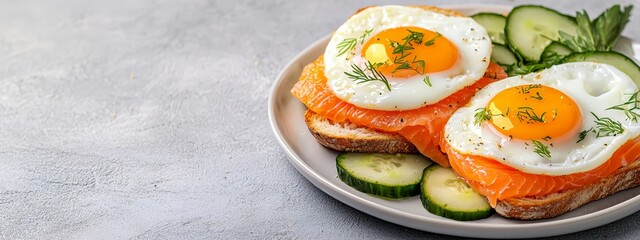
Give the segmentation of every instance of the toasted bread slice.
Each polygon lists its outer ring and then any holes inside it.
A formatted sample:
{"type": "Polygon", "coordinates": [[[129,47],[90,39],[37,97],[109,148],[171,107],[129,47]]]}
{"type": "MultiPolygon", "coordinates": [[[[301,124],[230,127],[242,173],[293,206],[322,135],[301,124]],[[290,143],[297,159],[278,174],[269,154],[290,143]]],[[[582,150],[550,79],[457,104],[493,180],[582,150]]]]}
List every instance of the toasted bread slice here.
{"type": "Polygon", "coordinates": [[[347,122],[334,122],[307,109],[305,116],[305,121],[310,131],[320,144],[324,146],[338,151],[359,152],[394,153],[419,153],[414,145],[409,142],[397,133],[390,133],[378,131],[369,128],[363,127],[347,122]]]}
{"type": "MultiPolygon", "coordinates": [[[[558,216],[573,210],[590,202],[598,200],[620,191],[635,187],[640,186],[640,160],[618,170],[615,174],[609,176],[596,183],[587,186],[542,196],[504,199],[506,200],[499,200],[495,209],[498,214],[504,217],[525,220],[530,220],[550,218],[558,216]]],[[[311,111],[307,110],[305,114],[305,120],[310,131],[320,144],[326,147],[340,151],[399,153],[417,153],[416,148],[399,134],[378,131],[346,122],[336,123],[311,111]]]]}
{"type": "Polygon", "coordinates": [[[633,163],[621,168],[613,174],[600,180],[599,182],[586,186],[544,196],[536,197],[512,198],[499,201],[496,207],[496,212],[501,215],[510,218],[528,220],[550,218],[566,213],[590,202],[598,200],[620,191],[635,187],[640,186],[640,160],[637,160],[633,163]]]}

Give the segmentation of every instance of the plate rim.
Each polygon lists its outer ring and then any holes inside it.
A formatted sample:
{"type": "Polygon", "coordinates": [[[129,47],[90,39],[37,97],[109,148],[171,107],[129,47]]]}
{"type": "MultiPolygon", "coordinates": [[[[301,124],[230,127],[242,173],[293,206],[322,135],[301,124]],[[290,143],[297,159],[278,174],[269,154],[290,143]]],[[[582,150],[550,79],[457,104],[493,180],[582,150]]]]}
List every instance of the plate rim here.
{"type": "MultiPolygon", "coordinates": [[[[268,117],[271,128],[278,142],[284,151],[290,163],[308,180],[316,187],[335,199],[371,216],[399,225],[429,232],[464,237],[505,238],[515,238],[546,237],[577,232],[605,225],[630,215],[640,210],[640,195],[628,199],[609,207],[593,212],[570,218],[538,222],[523,221],[524,224],[502,224],[475,222],[465,222],[446,219],[426,218],[376,203],[351,193],[327,180],[310,166],[300,157],[286,140],[276,117],[276,99],[278,99],[278,91],[284,83],[286,75],[306,56],[312,51],[328,42],[330,34],[328,34],[310,44],[289,61],[280,71],[270,89],[267,104],[268,117]],[[530,234],[532,229],[545,229],[535,234],[530,234]],[[486,234],[471,234],[478,231],[486,234]],[[411,220],[409,223],[400,219],[411,220]]],[[[487,8],[508,11],[514,6],[493,4],[459,4],[455,5],[441,5],[437,7],[459,10],[464,9],[483,9],[487,8]]]]}

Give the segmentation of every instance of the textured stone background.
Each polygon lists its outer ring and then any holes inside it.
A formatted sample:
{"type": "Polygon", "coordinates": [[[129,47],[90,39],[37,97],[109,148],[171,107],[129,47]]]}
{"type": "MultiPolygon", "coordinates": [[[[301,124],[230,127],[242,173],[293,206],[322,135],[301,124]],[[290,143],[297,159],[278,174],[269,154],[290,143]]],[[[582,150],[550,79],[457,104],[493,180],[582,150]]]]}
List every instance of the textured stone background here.
{"type": "MultiPolygon", "coordinates": [[[[287,238],[450,238],[406,228],[377,219],[338,202],[311,185],[287,160],[272,134],[267,118],[266,103],[269,90],[279,70],[306,46],[335,29],[358,7],[377,4],[458,4],[470,1],[281,1],[174,1],[170,0],[106,1],[71,0],[67,1],[0,0],[0,239],[51,239],[134,239],[287,238]]],[[[640,234],[640,212],[600,228],[565,236],[570,239],[635,238],[640,234]]],[[[603,1],[511,1],[495,0],[482,2],[513,5],[528,2],[537,2],[571,13],[586,7],[594,16],[605,8],[603,1]]],[[[640,1],[609,1],[637,4],[633,19],[624,33],[631,38],[640,39],[640,1]]]]}

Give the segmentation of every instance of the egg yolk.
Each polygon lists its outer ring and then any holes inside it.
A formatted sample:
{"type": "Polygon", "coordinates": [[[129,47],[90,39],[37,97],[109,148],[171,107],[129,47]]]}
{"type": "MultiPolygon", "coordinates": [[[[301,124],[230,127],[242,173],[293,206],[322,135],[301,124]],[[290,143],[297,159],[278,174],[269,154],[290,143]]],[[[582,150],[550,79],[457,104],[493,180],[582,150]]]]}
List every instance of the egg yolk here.
{"type": "Polygon", "coordinates": [[[443,36],[436,32],[417,27],[398,27],[382,31],[371,37],[363,46],[361,54],[370,62],[384,75],[399,78],[405,78],[422,74],[442,71],[450,68],[455,64],[459,57],[458,50],[455,45],[443,36]]]}
{"type": "Polygon", "coordinates": [[[538,84],[530,84],[509,88],[500,92],[492,98],[486,108],[485,114],[489,115],[491,125],[498,131],[508,137],[524,140],[541,139],[546,140],[560,138],[564,136],[575,136],[575,133],[581,128],[582,122],[582,117],[581,112],[577,104],[568,96],[562,92],[556,89],[538,84]]]}

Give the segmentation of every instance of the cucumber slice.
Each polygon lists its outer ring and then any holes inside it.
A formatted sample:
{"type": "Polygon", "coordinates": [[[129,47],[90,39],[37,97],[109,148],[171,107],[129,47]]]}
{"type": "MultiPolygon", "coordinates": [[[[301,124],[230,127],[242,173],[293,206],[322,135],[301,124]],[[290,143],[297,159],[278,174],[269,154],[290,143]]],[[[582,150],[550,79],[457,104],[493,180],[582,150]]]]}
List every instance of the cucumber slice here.
{"type": "Polygon", "coordinates": [[[419,186],[423,170],[432,163],[429,159],[421,155],[413,154],[394,154],[372,153],[342,153],[337,156],[336,161],[339,178],[348,185],[360,191],[385,198],[396,199],[418,195],[420,190],[419,186]]]}
{"type": "Polygon", "coordinates": [[[484,27],[490,37],[492,42],[504,45],[506,43],[504,34],[504,30],[506,22],[506,17],[497,13],[481,12],[471,16],[475,21],[484,27]]]}
{"type": "Polygon", "coordinates": [[[542,56],[544,56],[546,52],[547,55],[554,53],[555,53],[562,56],[566,56],[574,52],[570,49],[570,48],[563,44],[556,41],[553,41],[545,48],[542,54],[542,56]]]}
{"type": "Polygon", "coordinates": [[[421,184],[421,191],[420,198],[425,209],[434,214],[451,219],[465,221],[475,220],[489,217],[493,214],[493,210],[487,201],[485,197],[474,190],[456,175],[451,168],[445,168],[438,165],[432,165],[424,170],[423,178],[421,184]]]}
{"type": "Polygon", "coordinates": [[[517,60],[515,56],[506,46],[494,43],[493,46],[493,50],[491,56],[491,61],[498,63],[500,65],[505,66],[509,66],[514,64],[518,61],[517,60]]]}
{"type": "Polygon", "coordinates": [[[553,65],[562,61],[564,57],[568,56],[569,55],[573,52],[570,48],[563,44],[555,41],[552,41],[544,50],[541,55],[541,62],[546,63],[550,63],[548,64],[553,65]]]}
{"type": "Polygon", "coordinates": [[[513,50],[517,52],[527,61],[532,62],[538,62],[543,51],[547,45],[554,41],[558,40],[558,32],[563,31],[569,34],[575,35],[577,26],[574,18],[570,16],[562,14],[556,11],[542,6],[534,5],[521,5],[513,9],[508,16],[505,27],[505,34],[506,40],[513,50]]]}
{"type": "Polygon", "coordinates": [[[628,57],[620,53],[611,51],[606,52],[598,51],[593,52],[573,53],[564,58],[562,62],[564,63],[569,62],[590,62],[605,63],[613,66],[617,68],[626,74],[630,76],[633,81],[640,87],[640,68],[636,62],[628,57]]]}

